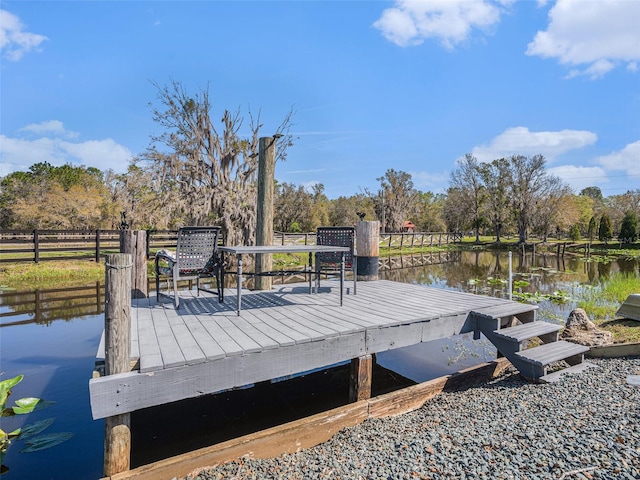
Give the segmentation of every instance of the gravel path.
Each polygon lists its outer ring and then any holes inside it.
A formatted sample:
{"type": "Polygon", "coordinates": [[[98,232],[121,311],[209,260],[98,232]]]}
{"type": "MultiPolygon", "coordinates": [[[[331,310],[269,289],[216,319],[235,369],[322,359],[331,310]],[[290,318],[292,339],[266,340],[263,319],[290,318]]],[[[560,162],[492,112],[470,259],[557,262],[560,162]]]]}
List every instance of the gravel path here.
{"type": "Polygon", "coordinates": [[[640,357],[622,359],[589,360],[598,366],[578,375],[566,376],[559,383],[540,385],[527,384],[516,374],[509,373],[488,383],[458,392],[442,394],[426,403],[421,409],[401,416],[383,419],[370,419],[358,426],[341,431],[330,440],[313,448],[267,460],[243,459],[203,471],[188,480],[235,479],[477,479],[640,479],[640,387],[626,384],[626,376],[640,374],[640,357]]]}

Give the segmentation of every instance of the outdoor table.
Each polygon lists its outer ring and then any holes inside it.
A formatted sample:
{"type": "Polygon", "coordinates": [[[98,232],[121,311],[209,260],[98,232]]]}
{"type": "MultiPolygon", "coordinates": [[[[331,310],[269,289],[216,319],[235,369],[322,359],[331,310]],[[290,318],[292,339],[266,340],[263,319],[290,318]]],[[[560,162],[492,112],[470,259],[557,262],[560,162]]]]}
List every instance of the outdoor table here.
{"type": "MultiPolygon", "coordinates": [[[[324,245],[275,245],[273,246],[229,246],[219,247],[218,250],[224,253],[235,254],[237,258],[237,314],[240,315],[241,309],[242,269],[242,256],[245,254],[263,254],[286,253],[309,253],[309,271],[304,273],[313,274],[313,255],[318,253],[331,252],[341,252],[340,283],[340,304],[342,307],[343,301],[345,258],[345,254],[350,251],[349,247],[345,247],[324,245]]],[[[312,290],[310,276],[309,287],[309,294],[312,290]]],[[[267,274],[275,272],[262,272],[258,274],[267,274]]]]}

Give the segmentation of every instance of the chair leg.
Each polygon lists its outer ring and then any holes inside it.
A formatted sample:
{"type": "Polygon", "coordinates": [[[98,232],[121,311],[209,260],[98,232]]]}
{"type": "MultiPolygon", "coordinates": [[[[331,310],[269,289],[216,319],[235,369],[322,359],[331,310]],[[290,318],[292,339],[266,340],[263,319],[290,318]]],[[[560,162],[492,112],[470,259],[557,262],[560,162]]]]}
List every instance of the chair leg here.
{"type": "Polygon", "coordinates": [[[219,303],[223,303],[224,299],[224,269],[220,270],[220,268],[218,268],[216,272],[216,281],[218,289],[218,297],[219,303]]]}
{"type": "Polygon", "coordinates": [[[174,292],[175,304],[175,308],[178,309],[179,307],[179,298],[177,280],[178,274],[177,263],[173,271],[173,284],[174,292]]]}
{"type": "Polygon", "coordinates": [[[357,267],[355,262],[354,260],[352,268],[353,278],[353,291],[354,295],[356,295],[356,291],[357,275],[357,267]]]}

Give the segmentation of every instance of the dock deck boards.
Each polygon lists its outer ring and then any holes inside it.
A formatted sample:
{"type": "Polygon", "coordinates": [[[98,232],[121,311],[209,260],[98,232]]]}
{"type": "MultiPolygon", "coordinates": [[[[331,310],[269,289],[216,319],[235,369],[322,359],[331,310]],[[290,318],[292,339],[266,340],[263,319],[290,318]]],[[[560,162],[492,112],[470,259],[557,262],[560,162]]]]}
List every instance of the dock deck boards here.
{"type": "Polygon", "coordinates": [[[181,291],[180,309],[176,310],[169,298],[135,300],[132,306],[131,356],[139,355],[139,369],[128,373],[97,378],[89,381],[94,419],[182,399],[324,367],[360,356],[472,331],[473,323],[469,312],[493,311],[498,307],[522,311],[522,304],[497,298],[383,280],[374,282],[359,282],[357,295],[345,295],[344,306],[340,307],[338,282],[324,281],[318,294],[309,294],[307,283],[274,286],[270,291],[242,293],[242,314],[237,316],[235,291],[226,290],[224,303],[220,304],[215,296],[205,292],[181,291]]]}

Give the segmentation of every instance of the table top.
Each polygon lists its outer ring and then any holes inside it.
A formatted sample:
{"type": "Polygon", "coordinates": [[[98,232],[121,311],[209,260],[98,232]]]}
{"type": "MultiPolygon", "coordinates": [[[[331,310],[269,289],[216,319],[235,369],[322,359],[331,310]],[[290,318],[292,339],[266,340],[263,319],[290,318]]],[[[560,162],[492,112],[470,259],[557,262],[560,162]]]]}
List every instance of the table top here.
{"type": "Polygon", "coordinates": [[[235,254],[252,254],[285,253],[307,253],[330,252],[349,252],[351,248],[347,247],[324,245],[273,245],[271,246],[224,246],[218,247],[218,251],[235,254]]]}

